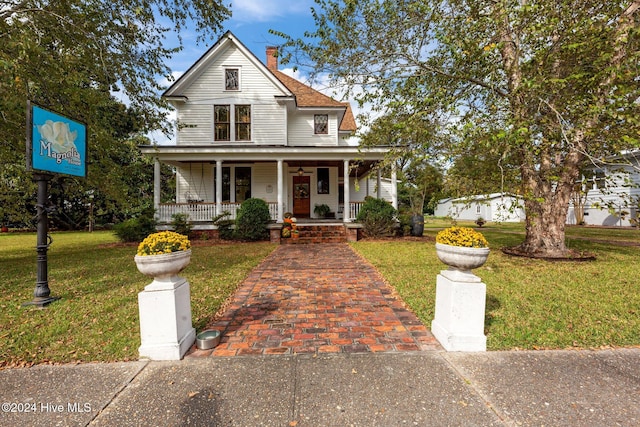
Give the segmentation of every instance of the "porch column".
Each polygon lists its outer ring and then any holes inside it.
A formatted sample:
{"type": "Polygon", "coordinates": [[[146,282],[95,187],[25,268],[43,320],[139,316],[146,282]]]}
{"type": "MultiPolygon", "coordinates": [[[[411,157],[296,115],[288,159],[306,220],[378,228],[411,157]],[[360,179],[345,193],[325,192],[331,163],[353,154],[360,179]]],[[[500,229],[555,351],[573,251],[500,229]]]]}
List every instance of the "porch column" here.
{"type": "Polygon", "coordinates": [[[154,159],[154,180],[153,193],[154,191],[153,202],[154,208],[157,216],[158,212],[161,199],[161,165],[159,160],[156,156],[154,159]]]}
{"type": "Polygon", "coordinates": [[[215,210],[216,216],[222,213],[222,172],[222,160],[216,160],[216,178],[215,201],[216,205],[215,210]]]}
{"type": "Polygon", "coordinates": [[[397,185],[397,174],[396,165],[395,161],[391,163],[391,190],[392,206],[396,209],[398,209],[397,185]]]}
{"type": "Polygon", "coordinates": [[[283,160],[279,159],[277,162],[277,222],[282,222],[283,220],[284,209],[283,200],[284,175],[283,168],[283,160]]]}
{"type": "Polygon", "coordinates": [[[377,198],[380,199],[382,198],[381,181],[381,170],[379,167],[377,170],[377,198]]]}
{"type": "Polygon", "coordinates": [[[349,164],[349,160],[344,160],[344,185],[343,183],[344,191],[344,213],[343,222],[351,222],[350,213],[350,193],[349,164]]]}

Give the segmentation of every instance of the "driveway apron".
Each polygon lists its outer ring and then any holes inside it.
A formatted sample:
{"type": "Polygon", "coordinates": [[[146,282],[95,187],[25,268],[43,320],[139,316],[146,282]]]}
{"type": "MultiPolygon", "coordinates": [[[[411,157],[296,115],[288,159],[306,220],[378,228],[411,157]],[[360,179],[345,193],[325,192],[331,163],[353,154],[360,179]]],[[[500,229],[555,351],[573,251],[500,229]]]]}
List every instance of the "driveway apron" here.
{"type": "Polygon", "coordinates": [[[210,323],[207,328],[222,331],[221,343],[212,350],[199,350],[194,347],[186,357],[282,354],[396,352],[438,350],[443,349],[431,333],[404,304],[373,266],[357,254],[346,244],[310,244],[306,245],[282,245],[269,255],[241,284],[223,313],[210,323]]]}

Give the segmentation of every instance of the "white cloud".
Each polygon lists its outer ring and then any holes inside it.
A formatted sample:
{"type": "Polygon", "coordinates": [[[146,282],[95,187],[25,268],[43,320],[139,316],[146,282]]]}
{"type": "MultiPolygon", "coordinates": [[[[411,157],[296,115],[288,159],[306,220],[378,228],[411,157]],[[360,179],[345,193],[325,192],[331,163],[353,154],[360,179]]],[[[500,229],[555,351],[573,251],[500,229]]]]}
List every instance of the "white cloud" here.
{"type": "Polygon", "coordinates": [[[240,22],[267,22],[271,20],[293,14],[308,13],[314,2],[310,0],[297,1],[285,0],[263,0],[259,1],[253,0],[235,0],[232,4],[232,20],[240,22]]]}

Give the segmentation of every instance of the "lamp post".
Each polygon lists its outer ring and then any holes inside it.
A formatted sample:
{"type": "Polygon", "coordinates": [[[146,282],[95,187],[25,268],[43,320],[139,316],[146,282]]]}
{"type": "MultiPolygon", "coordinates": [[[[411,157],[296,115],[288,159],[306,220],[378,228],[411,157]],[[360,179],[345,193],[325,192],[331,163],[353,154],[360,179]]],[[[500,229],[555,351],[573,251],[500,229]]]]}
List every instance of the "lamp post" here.
{"type": "Polygon", "coordinates": [[[94,190],[88,190],[87,194],[89,198],[89,211],[88,226],[88,230],[90,233],[93,232],[94,224],[93,212],[94,204],[94,190]]]}
{"type": "Polygon", "coordinates": [[[32,305],[43,307],[60,298],[50,296],[50,290],[48,284],[48,275],[47,252],[52,240],[48,233],[48,214],[46,205],[48,201],[48,186],[49,180],[53,177],[49,174],[37,173],[34,178],[38,185],[37,194],[37,243],[36,247],[37,255],[37,274],[36,283],[33,300],[23,304],[23,306],[32,305]]]}

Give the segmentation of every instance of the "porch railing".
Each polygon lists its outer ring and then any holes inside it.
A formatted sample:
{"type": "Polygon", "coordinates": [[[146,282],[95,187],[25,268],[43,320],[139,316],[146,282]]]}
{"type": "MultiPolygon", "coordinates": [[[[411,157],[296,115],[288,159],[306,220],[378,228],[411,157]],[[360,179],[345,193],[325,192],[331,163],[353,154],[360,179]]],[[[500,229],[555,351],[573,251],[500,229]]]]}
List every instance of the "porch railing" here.
{"type": "Polygon", "coordinates": [[[362,207],[363,202],[350,202],[350,217],[353,221],[357,217],[360,211],[361,205],[362,207]]]}
{"type": "MultiPolygon", "coordinates": [[[[216,215],[216,203],[211,203],[200,202],[196,203],[169,203],[159,205],[157,212],[158,223],[171,223],[173,215],[179,213],[188,214],[190,222],[211,222],[216,215]]],[[[235,219],[237,212],[242,203],[234,203],[226,202],[221,204],[220,213],[227,211],[231,214],[230,219],[235,219]]],[[[277,217],[277,203],[267,203],[271,217],[274,221],[277,217]]]]}
{"type": "MultiPolygon", "coordinates": [[[[157,211],[157,218],[159,223],[171,223],[173,215],[179,213],[188,214],[190,222],[202,222],[209,223],[216,215],[216,203],[200,202],[194,203],[172,203],[160,204],[157,211]]],[[[221,204],[221,212],[227,211],[231,213],[230,219],[235,219],[237,212],[242,203],[236,203],[226,202],[221,204]]],[[[362,202],[351,202],[349,209],[351,219],[356,218],[362,205],[362,202]]],[[[277,203],[273,202],[267,202],[272,220],[277,220],[277,203]]],[[[340,205],[340,211],[344,207],[340,205]]],[[[340,215],[341,219],[344,217],[340,215]]]]}

